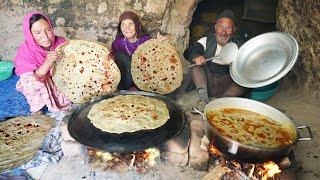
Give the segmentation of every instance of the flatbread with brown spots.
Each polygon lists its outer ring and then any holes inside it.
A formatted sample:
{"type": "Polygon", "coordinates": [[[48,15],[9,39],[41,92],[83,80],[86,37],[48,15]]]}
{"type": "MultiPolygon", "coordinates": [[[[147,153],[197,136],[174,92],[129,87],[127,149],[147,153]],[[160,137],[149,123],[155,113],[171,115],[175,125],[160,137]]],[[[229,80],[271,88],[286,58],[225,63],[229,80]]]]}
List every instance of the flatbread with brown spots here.
{"type": "Polygon", "coordinates": [[[53,68],[53,80],[58,90],[66,96],[74,103],[83,103],[89,101],[90,99],[101,95],[114,93],[116,90],[121,78],[120,72],[117,66],[113,60],[109,58],[110,51],[104,46],[98,43],[81,40],[71,40],[58,47],[56,51],[60,51],[63,53],[63,57],[59,62],[58,60],[53,68]]]}
{"type": "Polygon", "coordinates": [[[90,121],[95,127],[103,131],[111,133],[115,133],[119,134],[127,132],[133,132],[141,130],[146,130],[155,129],[165,124],[170,118],[169,111],[165,103],[157,99],[144,96],[136,95],[120,95],[101,101],[93,105],[88,114],[90,121]]]}
{"type": "Polygon", "coordinates": [[[32,159],[40,148],[42,143],[49,131],[54,125],[54,120],[48,116],[44,115],[34,115],[32,116],[24,116],[13,118],[9,120],[0,123],[0,172],[10,169],[14,167],[22,164],[32,159]]]}
{"type": "Polygon", "coordinates": [[[172,92],[180,86],[182,81],[183,76],[182,65],[179,57],[176,51],[169,43],[164,41],[160,41],[156,39],[151,39],[140,45],[136,50],[132,56],[132,62],[131,67],[132,77],[134,82],[139,89],[146,91],[153,92],[161,94],[167,94],[172,92]]]}

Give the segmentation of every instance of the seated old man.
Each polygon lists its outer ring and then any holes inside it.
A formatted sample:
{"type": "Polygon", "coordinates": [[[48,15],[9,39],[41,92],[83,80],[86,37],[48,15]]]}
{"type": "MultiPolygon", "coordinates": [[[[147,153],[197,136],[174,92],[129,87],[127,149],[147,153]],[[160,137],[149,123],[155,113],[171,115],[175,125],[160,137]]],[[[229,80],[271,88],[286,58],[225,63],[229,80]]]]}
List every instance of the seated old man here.
{"type": "Polygon", "coordinates": [[[234,13],[230,10],[224,10],[217,18],[216,23],[214,26],[214,32],[213,30],[209,32],[202,38],[187,48],[184,53],[184,57],[193,64],[197,64],[189,69],[191,72],[193,81],[197,89],[200,102],[209,103],[209,97],[213,97],[217,98],[219,97],[234,96],[242,96],[246,92],[246,88],[240,86],[233,81],[230,75],[229,70],[229,64],[219,64],[218,62],[206,61],[206,59],[214,56],[219,54],[223,46],[230,42],[235,42],[239,48],[242,43],[240,39],[235,38],[234,35],[236,30],[234,13]]]}

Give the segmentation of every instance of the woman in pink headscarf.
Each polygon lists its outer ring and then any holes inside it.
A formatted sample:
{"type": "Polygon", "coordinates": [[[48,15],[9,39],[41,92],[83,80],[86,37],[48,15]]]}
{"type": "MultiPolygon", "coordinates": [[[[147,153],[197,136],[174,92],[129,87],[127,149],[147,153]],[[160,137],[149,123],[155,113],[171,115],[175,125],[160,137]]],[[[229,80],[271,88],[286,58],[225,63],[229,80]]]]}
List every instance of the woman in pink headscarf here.
{"type": "Polygon", "coordinates": [[[46,106],[50,112],[54,112],[68,109],[72,103],[64,96],[58,92],[51,78],[51,68],[54,62],[61,59],[62,53],[54,51],[57,46],[65,41],[63,38],[54,35],[54,33],[51,21],[47,16],[39,12],[32,12],[25,16],[23,23],[23,30],[25,41],[20,46],[18,50],[14,61],[15,63],[15,72],[20,78],[16,85],[17,90],[24,94],[30,106],[30,110],[32,114],[42,114],[42,108],[46,106]]]}

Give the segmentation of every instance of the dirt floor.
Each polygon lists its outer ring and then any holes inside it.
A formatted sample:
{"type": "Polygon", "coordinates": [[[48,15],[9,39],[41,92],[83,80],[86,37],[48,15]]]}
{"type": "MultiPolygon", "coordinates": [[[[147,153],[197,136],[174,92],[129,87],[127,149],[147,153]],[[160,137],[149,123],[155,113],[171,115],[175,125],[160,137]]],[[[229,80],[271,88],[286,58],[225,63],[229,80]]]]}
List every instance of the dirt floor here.
{"type": "MultiPolygon", "coordinates": [[[[292,92],[288,91],[284,91],[277,94],[270,99],[267,103],[268,104],[281,110],[287,115],[292,118],[293,122],[298,126],[304,125],[308,125],[311,127],[313,138],[311,141],[298,141],[293,149],[295,154],[299,170],[297,179],[306,180],[313,180],[320,179],[320,112],[319,114],[320,107],[319,105],[307,103],[292,92]]],[[[302,131],[300,135],[308,136],[306,131],[302,131]]]]}
{"type": "MultiPolygon", "coordinates": [[[[293,119],[294,123],[298,126],[303,125],[307,125],[311,126],[313,137],[312,141],[298,141],[294,147],[294,152],[296,157],[298,169],[298,174],[297,179],[306,180],[313,180],[320,179],[320,122],[319,105],[315,105],[306,103],[292,93],[285,91],[278,93],[268,101],[266,103],[279,109],[293,119]]],[[[193,170],[189,167],[176,167],[171,165],[160,163],[152,170],[149,172],[144,174],[140,174],[133,170],[124,173],[120,173],[109,171],[101,171],[90,167],[83,156],[77,156],[75,157],[63,157],[58,164],[52,164],[47,167],[41,178],[42,179],[91,179],[160,179],[181,179],[185,180],[202,179],[206,172],[193,170]]],[[[196,92],[191,92],[178,97],[177,101],[181,104],[184,109],[189,111],[193,103],[197,101],[196,92]]],[[[306,131],[301,132],[302,136],[307,136],[306,131]]]]}

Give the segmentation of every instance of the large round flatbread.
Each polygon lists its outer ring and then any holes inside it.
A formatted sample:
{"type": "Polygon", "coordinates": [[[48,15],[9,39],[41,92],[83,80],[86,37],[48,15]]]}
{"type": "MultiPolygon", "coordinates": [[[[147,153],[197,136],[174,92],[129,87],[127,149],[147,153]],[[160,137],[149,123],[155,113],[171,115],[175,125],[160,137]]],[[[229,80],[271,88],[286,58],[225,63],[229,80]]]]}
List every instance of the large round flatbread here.
{"type": "Polygon", "coordinates": [[[155,129],[165,124],[170,117],[168,108],[165,103],[161,101],[156,99],[138,95],[121,95],[101,101],[96,104],[94,104],[88,114],[88,117],[93,125],[97,128],[103,131],[111,133],[116,133],[133,132],[141,130],[146,130],[155,129]]]}
{"type": "Polygon", "coordinates": [[[58,90],[70,99],[74,103],[83,103],[95,97],[105,94],[110,94],[116,91],[118,85],[121,77],[119,69],[113,60],[108,57],[110,53],[106,47],[98,43],[81,40],[71,40],[58,47],[56,51],[61,51],[63,54],[63,58],[55,64],[53,71],[53,80],[58,90]]]}
{"type": "Polygon", "coordinates": [[[0,123],[0,172],[7,170],[20,165],[32,159],[40,148],[44,139],[54,124],[54,120],[48,116],[44,115],[36,115],[32,116],[27,116],[17,117],[0,123]]]}
{"type": "Polygon", "coordinates": [[[160,41],[156,39],[151,39],[140,45],[136,50],[132,56],[131,72],[133,80],[139,89],[146,91],[153,92],[161,94],[167,94],[172,92],[180,86],[182,81],[183,76],[182,65],[179,57],[177,53],[173,47],[167,42],[160,41]]]}

